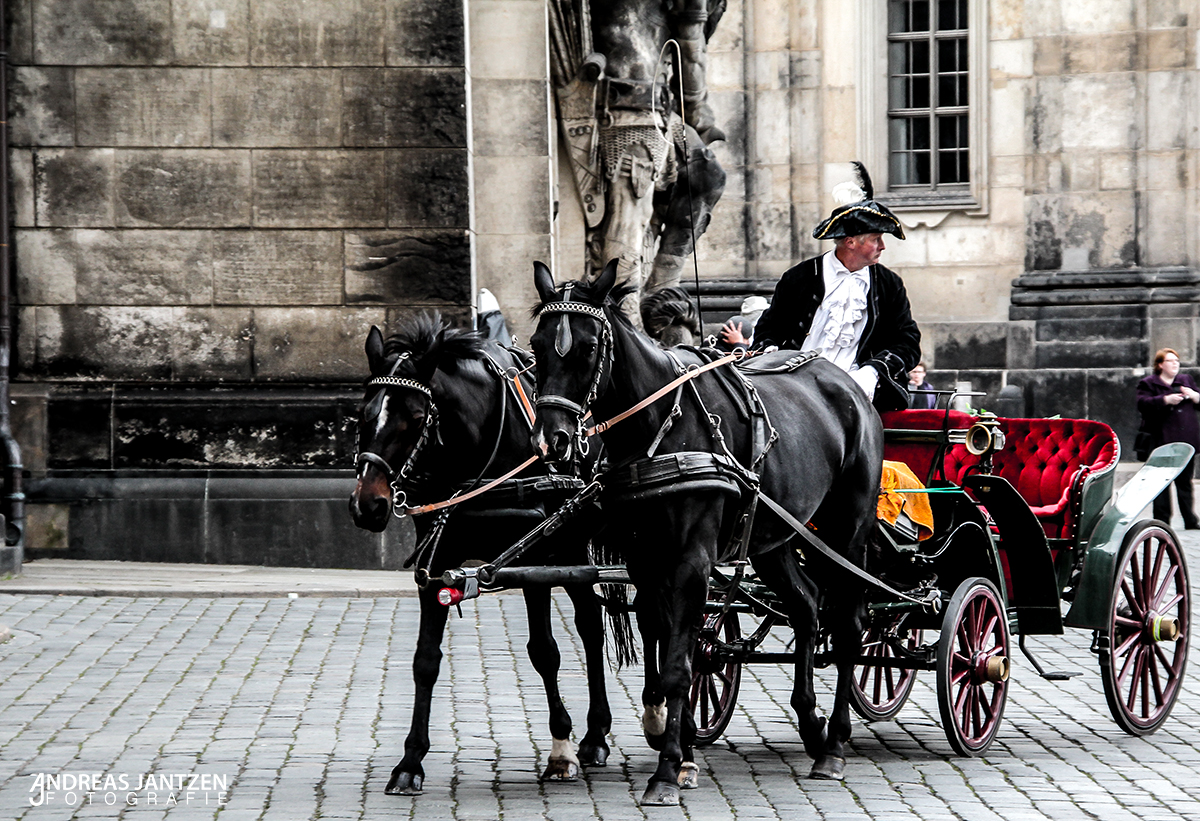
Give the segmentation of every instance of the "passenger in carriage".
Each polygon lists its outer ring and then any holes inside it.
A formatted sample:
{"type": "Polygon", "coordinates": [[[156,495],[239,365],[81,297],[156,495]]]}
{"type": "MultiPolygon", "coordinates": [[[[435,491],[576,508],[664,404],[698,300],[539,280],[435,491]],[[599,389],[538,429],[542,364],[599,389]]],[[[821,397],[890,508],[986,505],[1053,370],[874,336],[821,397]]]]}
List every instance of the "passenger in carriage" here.
{"type": "Polygon", "coordinates": [[[815,352],[847,371],[881,412],[908,407],[908,371],[917,365],[920,355],[920,332],[912,317],[908,298],[901,277],[877,262],[884,248],[884,233],[904,239],[903,227],[889,208],[875,201],[870,178],[861,163],[855,162],[860,185],[842,184],[834,189],[834,197],[843,203],[813,230],[814,239],[835,241],[836,247],[823,255],[803,261],[783,274],[769,306],[756,323],[754,347],[760,350],[787,348],[815,352]]]}
{"type": "MultiPolygon", "coordinates": [[[[1137,405],[1143,420],[1143,428],[1151,433],[1154,446],[1175,442],[1184,442],[1200,450],[1200,422],[1197,418],[1197,406],[1200,401],[1200,391],[1191,376],[1180,373],[1180,359],[1175,349],[1163,348],[1156,353],[1154,361],[1154,373],[1143,378],[1137,385],[1137,405]]],[[[1193,483],[1195,456],[1174,481],[1181,515],[1187,530],[1200,530],[1200,521],[1194,509],[1193,483]]],[[[1170,485],[1154,500],[1152,508],[1154,518],[1169,524],[1171,517],[1170,485]]]]}

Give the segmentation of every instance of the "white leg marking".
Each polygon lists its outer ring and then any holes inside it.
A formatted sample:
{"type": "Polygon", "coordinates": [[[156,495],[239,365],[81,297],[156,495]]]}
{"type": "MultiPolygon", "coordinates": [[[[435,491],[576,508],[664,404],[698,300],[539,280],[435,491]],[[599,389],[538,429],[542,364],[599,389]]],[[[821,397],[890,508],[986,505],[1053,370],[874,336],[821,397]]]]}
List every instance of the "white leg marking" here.
{"type": "Polygon", "coordinates": [[[579,763],[573,743],[570,739],[552,739],[551,760],[563,760],[578,766],[579,763]]]}
{"type": "Polygon", "coordinates": [[[657,705],[644,705],[645,711],[643,717],[643,725],[644,731],[647,736],[655,737],[663,735],[665,733],[667,721],[667,713],[666,702],[665,699],[657,705]]]}

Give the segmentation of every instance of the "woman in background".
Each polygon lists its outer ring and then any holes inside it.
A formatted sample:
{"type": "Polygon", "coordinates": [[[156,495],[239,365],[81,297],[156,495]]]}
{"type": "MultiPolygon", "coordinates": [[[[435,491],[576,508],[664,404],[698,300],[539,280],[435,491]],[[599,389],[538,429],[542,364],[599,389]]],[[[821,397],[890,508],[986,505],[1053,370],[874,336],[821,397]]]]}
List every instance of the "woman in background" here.
{"type": "MultiPolygon", "coordinates": [[[[1145,430],[1150,431],[1155,446],[1175,442],[1184,442],[1200,449],[1200,424],[1197,419],[1197,405],[1200,401],[1200,391],[1191,376],[1180,373],[1180,359],[1176,351],[1165,347],[1156,353],[1154,361],[1154,373],[1143,378],[1137,385],[1137,402],[1145,430]]],[[[1195,457],[1193,457],[1174,481],[1181,515],[1187,530],[1200,529],[1200,520],[1195,513],[1192,486],[1195,457]]],[[[1153,517],[1169,524],[1171,516],[1170,485],[1153,502],[1153,517]]]]}

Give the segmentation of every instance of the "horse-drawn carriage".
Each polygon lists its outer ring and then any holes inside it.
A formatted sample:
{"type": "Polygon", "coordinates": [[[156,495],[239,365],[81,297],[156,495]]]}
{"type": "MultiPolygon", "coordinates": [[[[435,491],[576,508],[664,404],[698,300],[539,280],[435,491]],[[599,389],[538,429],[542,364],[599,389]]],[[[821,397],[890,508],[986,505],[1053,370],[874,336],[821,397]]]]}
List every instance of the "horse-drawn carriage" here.
{"type": "MultiPolygon", "coordinates": [[[[1163,446],[1113,498],[1119,443],[1110,427],[1094,421],[1065,419],[1000,419],[943,409],[885,413],[885,456],[908,465],[925,478],[935,527],[927,540],[879,522],[880,576],[919,601],[895,598],[876,588],[869,593],[864,648],[851,690],[851,704],[861,717],[873,722],[896,717],[911,693],[917,670],[936,670],[939,708],[946,736],[959,755],[981,755],[995,738],[1005,707],[1014,637],[1038,675],[1053,682],[1075,674],[1044,670],[1025,645],[1026,636],[1061,634],[1065,626],[1090,629],[1110,712],[1120,728],[1137,736],[1155,731],[1167,718],[1180,691],[1187,656],[1190,595],[1186,563],[1176,535],[1165,523],[1141,519],[1141,511],[1175,476],[1192,455],[1187,445],[1163,446]],[[937,608],[923,606],[932,592],[937,608]]],[[[756,650],[769,629],[782,622],[769,591],[751,577],[741,580],[730,607],[724,606],[728,572],[718,569],[704,630],[693,663],[692,703],[696,712],[698,744],[712,742],[724,731],[735,705],[742,663],[784,660],[756,650]],[[752,636],[742,636],[738,613],[749,613],[761,619],[752,636]]],[[[827,662],[828,653],[818,653],[818,666],[827,662]]]]}
{"type": "MultiPolygon", "coordinates": [[[[602,433],[608,461],[605,473],[577,481],[575,497],[516,544],[472,567],[436,565],[438,527],[423,530],[426,599],[448,605],[502,587],[632,582],[646,669],[644,729],[661,758],[642,803],[676,804],[679,786],[694,786],[690,749],[720,736],[736,703],[741,664],[765,661],[797,665],[792,702],[815,777],[842,778],[849,706],[871,721],[893,717],[904,705],[918,670],[935,670],[946,736],[959,754],[980,755],[996,737],[1007,694],[1013,635],[1038,674],[1053,681],[1069,674],[1045,671],[1023,644],[1028,635],[1062,634],[1064,626],[1092,629],[1108,703],[1119,726],[1133,734],[1151,733],[1167,718],[1181,687],[1189,641],[1190,593],[1185,558],[1168,524],[1139,518],[1141,510],[1191,459],[1188,445],[1164,445],[1113,498],[1119,444],[1108,426],[1085,420],[1021,420],[941,410],[886,413],[883,426],[859,389],[830,363],[781,352],[745,368],[699,351],[662,352],[625,322],[607,298],[613,271],[592,286],[576,283],[556,289],[547,271],[539,271],[542,316],[534,343],[538,364],[536,419],[519,368],[475,367],[476,384],[456,398],[450,386],[471,357],[438,368],[439,339],[395,357],[374,356],[367,408],[391,391],[407,395],[361,425],[360,479],[352,509],[403,508],[407,475],[421,449],[442,438],[432,400],[443,393],[461,415],[476,407],[490,378],[500,410],[471,424],[489,457],[462,469],[461,500],[541,470],[528,455],[529,429],[543,458],[571,464],[602,433]],[[541,562],[531,548],[542,535],[563,536],[563,523],[599,495],[605,502],[604,522],[622,536],[625,566],[541,562]],[[924,531],[875,519],[880,456],[908,465],[924,487],[895,489],[901,499],[925,497],[932,516],[924,531]],[[828,724],[816,709],[812,667],[836,664],[840,678],[828,724]],[[760,652],[763,637],[777,624],[792,628],[797,649],[784,655],[760,652]],[[741,635],[742,615],[759,617],[751,635],[741,635]],[[484,485],[484,475],[512,468],[484,485]]],[[[562,774],[573,755],[560,727],[554,731],[562,774]]],[[[401,761],[391,783],[410,783],[413,767],[401,761]]],[[[552,508],[532,492],[524,502],[547,514],[552,508]]],[[[593,753],[608,721],[590,731],[593,753]]],[[[565,475],[550,484],[562,500],[565,475]]]]}

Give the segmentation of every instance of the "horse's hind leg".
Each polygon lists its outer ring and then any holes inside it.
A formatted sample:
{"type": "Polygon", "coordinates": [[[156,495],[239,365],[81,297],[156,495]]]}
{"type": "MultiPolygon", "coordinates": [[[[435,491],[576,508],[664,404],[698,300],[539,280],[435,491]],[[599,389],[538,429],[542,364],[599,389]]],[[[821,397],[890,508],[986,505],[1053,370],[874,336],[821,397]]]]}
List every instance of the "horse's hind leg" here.
{"type": "Polygon", "coordinates": [[[795,673],[791,703],[797,715],[798,729],[808,755],[819,761],[824,755],[827,733],[826,720],[819,715],[813,682],[815,649],[818,620],[817,592],[811,582],[800,568],[789,546],[785,545],[753,559],[757,573],[779,597],[783,609],[788,615],[795,634],[795,673]]]}
{"type": "Polygon", "coordinates": [[[385,790],[388,795],[413,795],[421,792],[425,775],[422,762],[430,747],[429,722],[433,688],[438,678],[442,656],[440,647],[447,618],[447,608],[436,601],[437,590],[429,589],[419,593],[420,611],[420,622],[416,648],[413,660],[413,672],[415,691],[410,731],[405,742],[405,753],[401,761],[393,770],[385,790]]]}
{"type": "Polygon", "coordinates": [[[601,607],[591,587],[573,585],[566,588],[574,606],[576,627],[584,646],[589,692],[588,730],[578,747],[579,762],[585,766],[605,766],[610,750],[607,741],[612,719],[606,689],[605,675],[604,634],[601,607]]]}
{"type": "Polygon", "coordinates": [[[552,739],[552,749],[547,767],[541,777],[545,780],[574,780],[578,777],[579,763],[570,737],[572,725],[570,716],[561,698],[558,686],[558,675],[560,667],[560,655],[557,644],[552,635],[550,621],[550,589],[544,586],[526,587],[524,593],[529,625],[530,636],[527,648],[531,662],[543,680],[550,716],[550,728],[552,739]]]}
{"type": "Polygon", "coordinates": [[[642,723],[644,736],[649,746],[656,751],[661,751],[666,728],[666,700],[663,694],[660,673],[660,654],[663,648],[658,614],[650,593],[644,595],[639,592],[635,601],[638,627],[643,643],[643,689],[642,693],[643,711],[642,723]]]}
{"type": "Polygon", "coordinates": [[[836,603],[832,603],[828,615],[832,622],[831,626],[832,650],[837,671],[836,689],[824,754],[814,765],[810,777],[842,780],[845,761],[845,744],[850,739],[851,721],[849,702],[849,691],[854,671],[862,652],[862,589],[850,584],[844,595],[839,595],[836,603]]]}

